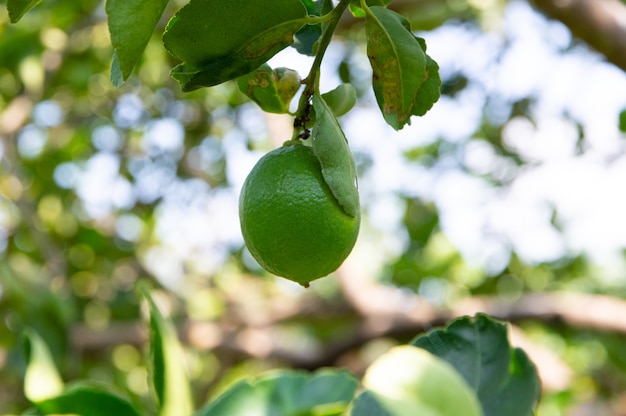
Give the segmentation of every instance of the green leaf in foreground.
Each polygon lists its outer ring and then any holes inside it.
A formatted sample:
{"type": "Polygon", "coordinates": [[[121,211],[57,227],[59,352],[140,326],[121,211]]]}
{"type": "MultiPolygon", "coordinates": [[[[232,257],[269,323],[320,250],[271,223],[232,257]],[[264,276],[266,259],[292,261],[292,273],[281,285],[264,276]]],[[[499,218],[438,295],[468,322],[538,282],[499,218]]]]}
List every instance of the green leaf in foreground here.
{"type": "Polygon", "coordinates": [[[24,334],[25,336],[25,353],[27,361],[27,365],[24,380],[24,395],[32,402],[37,402],[60,394],[63,390],[64,385],[62,380],[55,365],[51,354],[44,340],[35,332],[31,330],[26,330],[24,334]]]}
{"type": "Polygon", "coordinates": [[[486,398],[483,402],[483,406],[485,415],[492,415],[531,416],[535,414],[533,410],[539,399],[541,386],[536,373],[536,369],[534,365],[523,350],[515,347],[511,358],[509,380],[499,394],[486,398]]]}
{"type": "Polygon", "coordinates": [[[395,416],[384,408],[383,408],[381,404],[378,402],[373,394],[367,391],[364,391],[356,397],[351,407],[350,416],[395,416]]]}
{"type": "Polygon", "coordinates": [[[322,98],[331,109],[334,115],[338,117],[344,115],[353,108],[356,103],[356,89],[350,84],[341,84],[331,91],[322,94],[322,98]]]}
{"type": "Polygon", "coordinates": [[[426,59],[425,54],[416,38],[410,31],[408,21],[400,15],[383,7],[372,7],[367,9],[366,19],[367,52],[373,71],[373,86],[378,104],[387,123],[397,130],[409,123],[415,97],[426,75],[426,59]]]}
{"type": "Polygon", "coordinates": [[[260,67],[250,73],[238,78],[237,82],[239,90],[259,105],[263,111],[274,113],[289,113],[290,102],[300,87],[300,78],[296,71],[285,68],[276,68],[274,71],[268,64],[264,64],[260,67]]]}
{"type": "Polygon", "coordinates": [[[131,404],[128,400],[110,391],[104,387],[93,383],[84,382],[80,382],[71,386],[61,394],[57,396],[37,403],[37,408],[45,414],[74,414],[84,416],[140,416],[140,414],[131,404]]]}
{"type": "Polygon", "coordinates": [[[531,414],[539,398],[539,383],[536,370],[523,351],[511,349],[508,339],[506,325],[480,313],[474,318],[464,317],[454,320],[445,328],[436,329],[414,339],[410,344],[424,349],[440,357],[452,365],[465,379],[478,396],[486,416],[496,416],[503,414],[510,416],[527,416],[531,414]],[[494,403],[504,403],[511,394],[515,396],[515,409],[505,413],[500,413],[494,403]]]}
{"type": "MultiPolygon", "coordinates": [[[[437,101],[441,95],[441,78],[439,75],[439,66],[436,61],[426,54],[426,78],[420,87],[415,98],[415,103],[413,106],[413,116],[423,116],[437,101]]],[[[422,48],[423,51],[426,52],[426,41],[421,38],[416,38],[422,48]]]]}
{"type": "Polygon", "coordinates": [[[39,4],[42,0],[7,0],[7,9],[9,17],[11,23],[15,23],[19,21],[27,11],[39,4]]]}
{"type": "Polygon", "coordinates": [[[268,373],[254,380],[244,380],[234,385],[206,407],[197,413],[197,416],[248,415],[262,416],[291,415],[337,416],[343,414],[354,396],[358,382],[350,373],[340,370],[327,369],[310,374],[302,371],[281,370],[268,373]]]}
{"type": "Polygon", "coordinates": [[[314,153],[320,162],[323,176],[333,195],[346,213],[352,217],[356,217],[359,209],[359,198],[357,186],[356,167],[345,136],[336,118],[327,103],[319,95],[314,94],[312,100],[316,118],[312,133],[313,142],[312,146],[314,153]]]}
{"type": "Polygon", "coordinates": [[[119,86],[123,80],[128,78],[147,45],[162,14],[169,0],[107,0],[105,7],[108,18],[108,25],[115,56],[111,72],[114,85],[119,86]],[[119,80],[119,73],[123,75],[119,80]]]}
{"type": "Polygon", "coordinates": [[[146,295],[150,308],[150,329],[151,381],[159,404],[161,416],[169,416],[188,415],[192,414],[193,408],[189,383],[185,370],[183,359],[183,353],[174,328],[172,324],[164,319],[151,297],[146,295]]]}
{"type": "Polygon", "coordinates": [[[175,57],[184,62],[172,70],[172,76],[181,83],[183,90],[188,91],[202,87],[216,85],[248,73],[260,66],[278,52],[293,43],[295,33],[307,23],[307,11],[300,0],[266,0],[262,2],[254,0],[191,0],[168,23],[163,39],[166,49],[175,57]]]}
{"type": "MultiPolygon", "coordinates": [[[[345,83],[346,84],[341,84],[332,90],[321,94],[322,99],[330,109],[335,117],[339,117],[344,115],[352,109],[356,103],[357,98],[356,95],[356,91],[351,84],[345,83]]],[[[308,122],[315,124],[317,119],[314,107],[310,112],[308,122]]]]}
{"type": "Polygon", "coordinates": [[[373,71],[373,87],[379,107],[387,123],[398,131],[410,122],[411,115],[424,115],[439,98],[440,81],[437,64],[425,54],[425,42],[412,34],[408,20],[400,15],[383,7],[374,6],[366,9],[367,52],[373,71]]]}
{"type": "MultiPolygon", "coordinates": [[[[426,78],[420,87],[416,96],[412,114],[418,116],[422,116],[431,109],[435,102],[437,102],[440,96],[441,80],[439,73],[439,65],[426,53],[426,78]]],[[[424,52],[426,52],[426,43],[424,39],[418,37],[417,39],[424,52]]]]}
{"type": "Polygon", "coordinates": [[[363,380],[363,385],[369,395],[361,396],[352,408],[352,416],[363,416],[361,409],[368,407],[377,409],[369,413],[373,416],[411,416],[416,415],[439,416],[481,416],[482,412],[477,397],[461,376],[450,364],[422,349],[406,345],[393,348],[375,361],[367,370],[363,380]],[[358,401],[374,401],[378,404],[366,406],[358,401]]]}

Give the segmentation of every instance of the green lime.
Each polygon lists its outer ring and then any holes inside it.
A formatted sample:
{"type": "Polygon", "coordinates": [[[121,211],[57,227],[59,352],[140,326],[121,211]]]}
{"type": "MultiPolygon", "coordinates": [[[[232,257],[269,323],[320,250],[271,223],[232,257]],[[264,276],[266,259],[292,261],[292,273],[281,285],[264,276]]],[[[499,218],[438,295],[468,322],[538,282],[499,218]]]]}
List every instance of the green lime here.
{"type": "Polygon", "coordinates": [[[267,271],[299,283],[306,287],[310,281],[327,275],[336,270],[350,253],[356,241],[360,223],[360,213],[355,217],[349,216],[338,203],[323,177],[320,164],[311,148],[298,142],[290,142],[286,145],[272,151],[261,158],[247,177],[241,192],[239,204],[240,223],[244,239],[251,254],[267,271]]]}

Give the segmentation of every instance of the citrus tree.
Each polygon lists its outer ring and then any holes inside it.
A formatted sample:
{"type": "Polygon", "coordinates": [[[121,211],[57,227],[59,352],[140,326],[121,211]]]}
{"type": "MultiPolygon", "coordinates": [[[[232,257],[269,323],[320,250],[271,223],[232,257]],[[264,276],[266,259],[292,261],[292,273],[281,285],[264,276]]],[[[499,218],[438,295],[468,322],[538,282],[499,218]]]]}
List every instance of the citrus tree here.
{"type": "MultiPolygon", "coordinates": [[[[403,253],[384,267],[388,286],[371,283],[358,267],[344,265],[366,223],[358,181],[368,164],[365,155],[354,152],[343,122],[371,98],[389,131],[389,141],[434,108],[442,94],[453,97],[467,85],[463,73],[441,78],[446,71],[427,53],[428,34],[416,30],[433,28],[452,18],[469,21],[486,9],[424,1],[415,9],[386,0],[232,0],[193,0],[187,3],[143,0],[97,2],[88,0],[39,6],[37,1],[7,0],[7,40],[0,40],[0,78],[3,148],[2,215],[6,262],[0,265],[7,368],[6,412],[25,414],[300,415],[532,415],[538,410],[541,388],[537,369],[525,351],[510,342],[510,325],[459,301],[439,310],[406,292],[433,293],[433,278],[463,281],[478,301],[483,294],[516,292],[517,274],[537,285],[563,275],[570,279],[589,270],[584,258],[560,259],[553,264],[528,265],[514,255],[493,275],[473,269],[441,235],[437,208],[419,198],[405,197],[404,225],[409,241],[403,253]],[[245,249],[227,237],[216,241],[224,251],[211,263],[201,243],[188,243],[200,255],[180,268],[166,259],[185,245],[155,248],[166,233],[188,235],[181,217],[167,218],[169,205],[183,205],[207,234],[220,236],[220,219],[204,224],[214,214],[205,204],[194,208],[197,195],[223,189],[230,171],[225,153],[229,131],[248,127],[259,116],[288,122],[288,136],[280,140],[243,173],[236,211],[245,249]],[[351,41],[336,66],[337,82],[325,90],[322,70],[339,35],[351,41]],[[271,65],[277,54],[292,50],[309,60],[307,72],[271,65]],[[349,366],[350,353],[365,343],[372,348],[371,356],[349,366]],[[319,345],[331,345],[320,353],[305,344],[311,335],[319,345]],[[296,298],[281,295],[281,287],[299,294],[296,298]],[[176,275],[187,275],[192,283],[183,283],[176,275]]],[[[420,164],[444,156],[444,144],[414,148],[405,155],[420,164]]],[[[485,123],[481,130],[505,156],[522,164],[500,141],[503,125],[485,123]]],[[[503,314],[499,303],[486,312],[519,320],[515,310],[503,314]]],[[[528,110],[523,99],[511,110],[511,117],[528,110]]]]}
{"type": "MultiPolygon", "coordinates": [[[[240,90],[268,112],[293,114],[294,124],[293,138],[261,159],[250,173],[241,192],[239,211],[243,236],[251,255],[268,271],[308,287],[310,282],[334,272],[351,252],[359,232],[360,210],[355,163],[337,117],[347,113],[356,102],[356,90],[347,82],[323,94],[320,88],[320,67],[338,22],[347,10],[365,22],[367,53],[373,71],[372,86],[385,121],[397,131],[410,122],[412,116],[423,116],[439,97],[440,79],[437,65],[426,53],[426,42],[414,35],[406,18],[386,8],[386,3],[344,0],[335,5],[329,1],[242,1],[194,0],[177,11],[166,26],[163,36],[164,47],[180,62],[170,73],[186,92],[236,79],[240,90]],[[304,80],[290,68],[273,69],[266,63],[273,55],[297,41],[299,52],[316,56],[304,80]],[[296,111],[290,113],[291,99],[300,94],[296,111]]],[[[371,365],[361,382],[344,370],[328,369],[310,374],[282,370],[237,383],[197,412],[204,415],[365,415],[431,414],[436,415],[531,414],[538,400],[539,386],[536,371],[522,350],[510,348],[505,327],[482,315],[475,320],[458,320],[446,328],[415,339],[408,346],[390,350],[371,365]]],[[[27,331],[24,392],[34,406],[34,413],[121,414],[133,415],[146,413],[106,387],[81,382],[65,387],[41,338],[33,331],[27,331]]],[[[129,78],[168,3],[110,1],[105,5],[114,53],[110,79],[117,87],[129,78]]],[[[194,407],[182,365],[176,336],[151,300],[151,384],[159,415],[193,414],[194,407]]],[[[13,1],[7,3],[10,20],[17,22],[34,3],[13,1]]]]}

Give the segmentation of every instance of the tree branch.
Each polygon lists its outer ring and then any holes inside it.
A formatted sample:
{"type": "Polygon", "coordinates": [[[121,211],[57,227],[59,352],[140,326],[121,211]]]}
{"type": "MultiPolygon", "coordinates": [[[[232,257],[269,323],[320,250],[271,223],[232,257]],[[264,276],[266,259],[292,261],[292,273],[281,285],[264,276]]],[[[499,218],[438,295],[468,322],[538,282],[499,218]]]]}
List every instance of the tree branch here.
{"type": "Polygon", "coordinates": [[[582,40],[607,58],[606,59],[626,72],[626,5],[618,0],[529,0],[532,5],[550,18],[560,21],[568,27],[574,36],[582,40]]]}
{"type": "MultiPolygon", "coordinates": [[[[572,371],[554,352],[527,339],[515,323],[536,319],[548,324],[559,322],[577,328],[626,334],[626,322],[615,318],[626,315],[626,301],[609,296],[574,293],[551,292],[525,294],[514,302],[507,302],[496,296],[476,296],[459,301],[450,308],[435,307],[417,294],[398,288],[380,284],[369,276],[366,262],[360,262],[358,258],[349,258],[338,272],[338,276],[345,302],[339,306],[336,302],[330,304],[314,296],[301,298],[274,298],[263,307],[264,314],[248,308],[246,300],[229,299],[229,311],[221,320],[205,322],[187,320],[178,325],[179,336],[188,345],[199,350],[211,350],[220,356],[236,360],[245,357],[274,361],[279,365],[308,369],[315,369],[326,366],[346,366],[358,375],[368,364],[359,359],[346,361],[353,351],[373,340],[386,337],[404,341],[457,317],[483,312],[511,323],[510,334],[512,344],[523,348],[537,365],[545,390],[563,390],[572,379],[572,371]],[[286,335],[294,320],[303,318],[313,320],[336,319],[354,323],[349,330],[326,343],[306,342],[286,335]]],[[[137,321],[123,324],[115,323],[103,331],[96,331],[84,326],[77,326],[72,329],[71,342],[74,348],[87,352],[122,343],[141,345],[147,341],[147,323],[137,321]]]]}

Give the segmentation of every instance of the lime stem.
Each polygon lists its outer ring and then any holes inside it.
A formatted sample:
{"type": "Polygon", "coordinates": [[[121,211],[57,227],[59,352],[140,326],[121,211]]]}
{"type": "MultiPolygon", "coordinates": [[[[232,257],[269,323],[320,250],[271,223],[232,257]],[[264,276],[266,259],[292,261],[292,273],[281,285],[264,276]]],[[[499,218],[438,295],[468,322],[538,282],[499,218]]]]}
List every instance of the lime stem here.
{"type": "Polygon", "coordinates": [[[314,93],[319,93],[319,84],[321,65],[322,60],[327,49],[332,39],[335,30],[343,14],[348,7],[351,0],[341,0],[331,12],[321,18],[328,22],[322,33],[314,60],[309,73],[302,83],[305,87],[300,98],[299,103],[294,122],[294,134],[293,139],[300,138],[305,139],[309,137],[309,132],[306,125],[309,120],[309,114],[311,105],[310,100],[314,93]]]}

